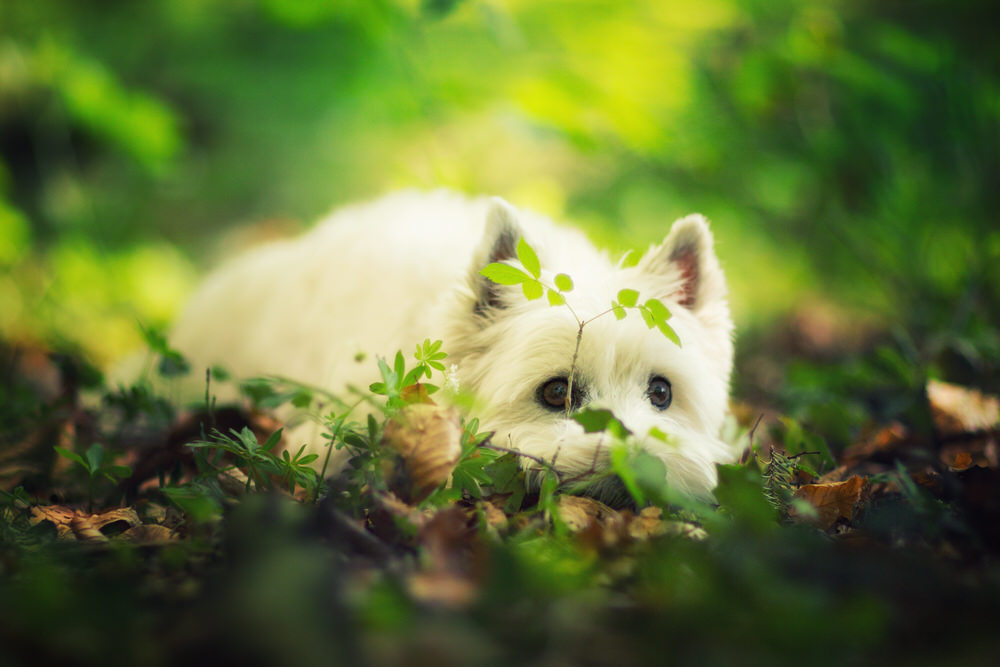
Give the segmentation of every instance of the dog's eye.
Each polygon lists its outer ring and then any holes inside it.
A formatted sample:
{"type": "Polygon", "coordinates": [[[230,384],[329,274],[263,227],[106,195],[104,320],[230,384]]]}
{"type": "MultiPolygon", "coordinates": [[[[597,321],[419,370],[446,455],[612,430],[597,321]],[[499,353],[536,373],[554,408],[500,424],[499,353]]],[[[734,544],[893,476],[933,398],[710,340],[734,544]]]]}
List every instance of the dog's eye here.
{"type": "Polygon", "coordinates": [[[540,387],[538,395],[539,400],[545,407],[553,409],[564,409],[568,390],[568,378],[555,378],[548,381],[540,387]]]}
{"type": "Polygon", "coordinates": [[[647,390],[647,394],[653,406],[663,410],[670,406],[672,399],[672,390],[670,382],[662,377],[658,376],[651,379],[647,390]]]}

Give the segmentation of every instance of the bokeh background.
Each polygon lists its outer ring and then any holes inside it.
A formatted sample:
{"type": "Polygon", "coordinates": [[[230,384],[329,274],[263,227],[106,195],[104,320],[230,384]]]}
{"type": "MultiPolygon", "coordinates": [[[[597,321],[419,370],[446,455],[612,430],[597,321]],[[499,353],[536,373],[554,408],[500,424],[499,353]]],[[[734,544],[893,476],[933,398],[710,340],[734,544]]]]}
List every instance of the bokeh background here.
{"type": "Polygon", "coordinates": [[[336,205],[403,187],[444,188],[497,195],[581,226],[600,244],[616,252],[660,240],[673,219],[697,210],[711,218],[730,282],[739,335],[738,394],[761,397],[811,391],[812,404],[823,403],[808,368],[788,361],[849,363],[877,348],[881,372],[918,384],[928,374],[998,390],[1000,278],[1000,50],[998,5],[987,1],[877,0],[534,1],[512,0],[6,0],[0,4],[0,337],[10,343],[74,348],[101,365],[141,343],[137,322],[165,327],[208,266],[244,246],[304,229],[336,205]]]}

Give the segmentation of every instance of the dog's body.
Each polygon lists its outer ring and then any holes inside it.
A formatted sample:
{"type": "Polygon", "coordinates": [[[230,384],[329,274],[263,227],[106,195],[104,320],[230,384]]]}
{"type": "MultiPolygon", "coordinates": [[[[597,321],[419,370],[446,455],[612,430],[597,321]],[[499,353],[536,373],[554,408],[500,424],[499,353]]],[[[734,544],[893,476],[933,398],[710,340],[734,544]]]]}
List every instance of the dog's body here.
{"type": "MultiPolygon", "coordinates": [[[[576,366],[574,399],[578,405],[609,408],[668,469],[668,480],[681,491],[706,495],[715,484],[714,462],[730,460],[734,453],[716,437],[726,410],[733,352],[724,281],[706,224],[696,215],[677,222],[664,244],[650,250],[637,266],[617,269],[578,232],[558,227],[542,216],[517,212],[499,200],[470,200],[447,191],[427,194],[406,192],[338,211],[306,236],[253,250],[209,277],[174,328],[170,341],[198,367],[221,363],[237,377],[276,374],[345,394],[348,386],[363,387],[378,379],[372,355],[391,357],[399,348],[408,354],[423,339],[442,339],[460,389],[479,399],[482,428],[496,431],[493,441],[554,463],[559,470],[572,474],[607,467],[608,445],[603,434],[587,434],[547,397],[570,372],[578,326],[570,308],[525,299],[518,287],[500,287],[477,272],[492,261],[518,265],[514,249],[521,235],[538,252],[543,280],[551,284],[555,273],[568,273],[576,285],[566,296],[572,310],[585,322],[606,310],[621,288],[638,289],[641,299],[657,297],[674,313],[670,323],[683,341],[680,348],[633,313],[620,322],[609,313],[585,324],[576,366]],[[645,436],[653,426],[671,436],[669,443],[645,436]],[[664,379],[671,396],[664,407],[664,379]]],[[[322,448],[318,432],[298,431],[290,436],[322,448]]]]}

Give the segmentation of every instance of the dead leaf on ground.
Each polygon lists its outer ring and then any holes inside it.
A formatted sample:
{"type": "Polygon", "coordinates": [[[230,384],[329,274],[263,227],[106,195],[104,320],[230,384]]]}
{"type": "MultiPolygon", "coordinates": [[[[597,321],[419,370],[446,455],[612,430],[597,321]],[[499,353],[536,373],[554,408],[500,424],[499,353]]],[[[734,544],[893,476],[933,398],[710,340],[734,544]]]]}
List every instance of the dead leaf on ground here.
{"type": "Polygon", "coordinates": [[[561,495],[558,500],[559,516],[570,531],[576,533],[584,531],[597,521],[605,525],[609,520],[620,519],[620,514],[606,505],[590,498],[570,495],[561,495]]]}
{"type": "Polygon", "coordinates": [[[927,392],[935,425],[939,432],[945,435],[957,433],[971,432],[993,428],[1000,423],[1000,398],[954,384],[932,380],[927,383],[927,392]]]}
{"type": "Polygon", "coordinates": [[[462,430],[458,413],[451,408],[422,403],[416,403],[405,407],[386,424],[382,441],[402,456],[407,476],[411,485],[411,489],[398,489],[404,497],[418,503],[449,478],[460,455],[462,430]]]}
{"type": "Polygon", "coordinates": [[[55,505],[51,506],[35,506],[31,508],[31,523],[35,525],[47,520],[56,526],[58,538],[73,539],[92,542],[108,540],[104,532],[116,523],[123,522],[122,528],[129,528],[141,525],[141,521],[133,508],[129,507],[110,510],[97,514],[89,514],[63,506],[55,505]]]}
{"type": "Polygon", "coordinates": [[[463,607],[474,600],[486,575],[488,554],[468,513],[461,508],[453,506],[438,511],[418,532],[418,541],[423,545],[426,558],[423,570],[410,576],[407,582],[411,592],[417,599],[427,603],[449,607],[463,607]]]}
{"type": "Polygon", "coordinates": [[[489,528],[499,531],[505,530],[509,522],[506,513],[498,506],[488,499],[484,499],[476,502],[476,506],[482,513],[483,519],[489,528]]]}
{"type": "Polygon", "coordinates": [[[908,444],[908,432],[905,426],[898,422],[893,422],[845,449],[841,457],[841,464],[851,466],[861,462],[876,459],[890,459],[908,444]]]}
{"type": "Polygon", "coordinates": [[[825,529],[829,529],[841,519],[850,520],[854,518],[855,511],[862,500],[869,485],[868,479],[855,475],[845,481],[803,485],[795,491],[794,497],[807,501],[818,512],[817,523],[825,529]]]}
{"type": "Polygon", "coordinates": [[[175,540],[177,537],[174,532],[165,526],[154,524],[144,524],[131,527],[122,534],[122,537],[127,540],[138,544],[149,545],[163,544],[175,540]]]}

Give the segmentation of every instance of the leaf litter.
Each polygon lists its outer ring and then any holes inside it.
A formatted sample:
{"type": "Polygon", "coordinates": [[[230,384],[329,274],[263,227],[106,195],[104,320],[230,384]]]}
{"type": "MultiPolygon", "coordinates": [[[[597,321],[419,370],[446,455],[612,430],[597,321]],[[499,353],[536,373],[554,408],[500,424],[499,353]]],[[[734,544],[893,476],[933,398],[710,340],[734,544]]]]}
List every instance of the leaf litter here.
{"type": "MultiPolygon", "coordinates": [[[[647,570],[658,553],[677,558],[695,548],[723,549],[736,533],[720,528],[720,516],[732,516],[739,527],[744,509],[722,506],[709,515],[670,504],[611,507],[589,497],[558,492],[549,499],[536,488],[524,488],[517,466],[465,441],[465,424],[454,410],[437,406],[416,384],[402,392],[404,407],[385,422],[378,440],[386,453],[375,468],[356,468],[358,484],[340,488],[335,480],[327,497],[308,509],[316,499],[275,482],[269,490],[305,511],[309,531],[340,556],[353,581],[348,589],[371,605],[387,581],[398,580],[403,587],[392,604],[414,604],[448,612],[498,604],[497,577],[510,552],[557,563],[564,582],[591,579],[606,586],[628,590],[652,575],[647,570]]],[[[785,438],[772,437],[766,461],[757,442],[743,467],[760,478],[756,492],[775,509],[778,523],[808,527],[846,545],[912,546],[938,560],[984,569],[1000,551],[1000,469],[997,464],[998,398],[954,385],[932,382],[926,387],[937,442],[897,421],[874,429],[841,452],[829,470],[807,436],[789,452],[791,421],[784,422],[785,438]]],[[[72,446],[81,433],[94,435],[94,416],[77,406],[30,430],[2,461],[14,473],[6,477],[3,519],[8,534],[31,545],[34,533],[48,526],[57,540],[105,550],[127,544],[154,550],[146,587],[161,596],[197,596],[226,534],[239,532],[213,518],[254,505],[250,471],[237,456],[214,460],[218,473],[206,481],[202,461],[186,445],[221,426],[234,432],[246,427],[261,447],[282,426],[271,415],[243,406],[181,413],[120,447],[123,459],[134,471],[129,479],[105,489],[100,511],[88,512],[70,480],[72,470],[50,456],[48,478],[38,473],[47,466],[39,452],[51,442],[72,446]],[[199,488],[187,501],[164,492],[173,488],[199,488]],[[72,502],[39,503],[46,489],[72,502]],[[26,480],[34,485],[32,494],[19,490],[26,480]],[[167,565],[182,552],[185,565],[167,565]],[[199,520],[198,506],[210,508],[199,520]]],[[[245,539],[267,540],[267,523],[257,523],[245,539]]],[[[48,386],[48,401],[66,393],[48,386]]],[[[287,444],[277,440],[276,454],[287,444]]]]}

